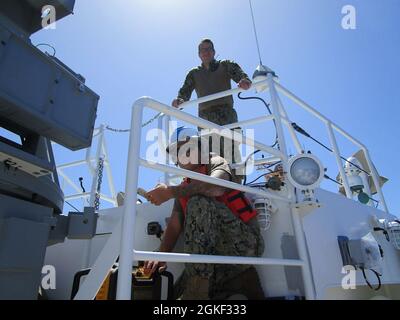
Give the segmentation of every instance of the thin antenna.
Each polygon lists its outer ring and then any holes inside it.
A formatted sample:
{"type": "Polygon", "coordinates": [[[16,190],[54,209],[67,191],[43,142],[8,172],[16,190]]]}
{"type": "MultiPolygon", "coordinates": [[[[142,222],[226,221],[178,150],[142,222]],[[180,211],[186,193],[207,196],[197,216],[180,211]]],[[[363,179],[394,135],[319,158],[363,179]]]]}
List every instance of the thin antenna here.
{"type": "Polygon", "coordinates": [[[253,10],[252,4],[252,0],[249,0],[249,2],[251,13],[253,25],[253,28],[255,36],[258,52],[259,57],[260,61],[260,65],[263,65],[262,62],[260,50],[259,43],[258,39],[256,26],[255,21],[253,10]]]}

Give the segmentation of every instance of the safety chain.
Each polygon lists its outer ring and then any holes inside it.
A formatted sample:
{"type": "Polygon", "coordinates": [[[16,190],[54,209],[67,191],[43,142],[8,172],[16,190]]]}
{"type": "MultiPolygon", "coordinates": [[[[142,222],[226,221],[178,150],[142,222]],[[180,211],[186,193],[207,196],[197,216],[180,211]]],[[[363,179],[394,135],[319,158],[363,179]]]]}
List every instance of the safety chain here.
{"type": "MultiPolygon", "coordinates": [[[[154,121],[165,114],[161,113],[163,112],[160,112],[152,118],[146,122],[142,124],[142,128],[145,127],[150,124],[154,121]]],[[[106,126],[106,129],[113,132],[118,133],[125,133],[130,132],[130,129],[116,129],[109,126],[106,126]]]]}
{"type": "Polygon", "coordinates": [[[102,180],[103,176],[104,162],[104,158],[100,157],[98,163],[98,167],[97,172],[98,170],[97,188],[94,203],[95,211],[98,211],[100,206],[100,195],[102,180]]]}
{"type": "Polygon", "coordinates": [[[157,114],[152,118],[143,124],[142,123],[142,128],[150,124],[154,121],[165,114],[161,113],[163,112],[160,112],[157,114]]]}
{"type": "Polygon", "coordinates": [[[106,129],[113,132],[117,133],[121,133],[130,132],[130,129],[115,129],[111,127],[107,126],[106,125],[106,129]]]}

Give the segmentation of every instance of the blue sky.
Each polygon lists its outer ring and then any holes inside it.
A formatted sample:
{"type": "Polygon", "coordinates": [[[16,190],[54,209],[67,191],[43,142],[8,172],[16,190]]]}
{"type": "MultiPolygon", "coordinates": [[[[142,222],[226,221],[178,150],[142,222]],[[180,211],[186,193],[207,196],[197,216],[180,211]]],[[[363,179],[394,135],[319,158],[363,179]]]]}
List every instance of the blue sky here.
{"type": "MultiPolygon", "coordinates": [[[[400,175],[397,164],[400,155],[397,128],[400,118],[398,80],[400,69],[400,0],[324,0],[253,0],[263,63],[276,71],[282,84],[366,145],[379,172],[391,180],[383,188],[390,211],[396,215],[400,214],[399,186],[400,175]],[[355,6],[357,22],[356,30],[345,30],[341,27],[342,7],[349,4],[355,6]]],[[[58,58],[87,79],[86,84],[101,96],[96,125],[103,123],[118,128],[129,128],[131,106],[140,96],[150,96],[168,105],[176,95],[188,70],[199,64],[197,45],[200,38],[209,37],[214,41],[218,58],[236,60],[250,76],[259,62],[253,32],[248,0],[114,0],[76,0],[75,13],[58,22],[56,30],[42,30],[32,37],[32,43],[47,42],[56,48],[58,58]]],[[[124,190],[128,135],[108,132],[106,136],[117,190],[124,190]]],[[[330,143],[324,126],[292,103],[283,99],[290,118],[324,143],[330,143]]],[[[333,157],[311,141],[301,138],[304,147],[320,157],[330,176],[335,177],[338,171],[333,157]]],[[[265,114],[265,108],[260,104],[235,101],[240,120],[265,114]]],[[[163,174],[141,169],[140,186],[150,189],[163,174]]],[[[57,146],[55,153],[58,164],[83,157],[82,152],[74,153],[57,146]]],[[[265,143],[272,142],[274,133],[270,124],[266,127],[256,126],[256,138],[265,143]]],[[[347,157],[358,148],[338,136],[339,146],[343,155],[347,157]]],[[[335,191],[337,186],[326,180],[322,187],[335,191]]],[[[70,175],[77,181],[82,172],[71,171],[70,175]]],[[[145,111],[144,119],[150,118],[155,112],[145,111]]],[[[85,177],[86,188],[90,183],[89,177],[85,177]]],[[[192,108],[187,111],[195,115],[196,110],[192,108]]],[[[293,153],[295,149],[289,144],[289,151],[293,153]]]]}

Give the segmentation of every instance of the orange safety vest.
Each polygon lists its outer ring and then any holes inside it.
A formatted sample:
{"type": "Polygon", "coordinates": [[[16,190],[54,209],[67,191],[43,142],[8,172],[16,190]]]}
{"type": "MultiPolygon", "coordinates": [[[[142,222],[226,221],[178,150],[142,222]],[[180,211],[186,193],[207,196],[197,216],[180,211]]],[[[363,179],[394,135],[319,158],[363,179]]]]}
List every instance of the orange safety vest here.
{"type": "MultiPolygon", "coordinates": [[[[244,223],[248,223],[251,219],[257,215],[257,211],[253,209],[248,199],[247,199],[242,191],[234,190],[230,190],[232,191],[227,191],[221,196],[214,198],[218,201],[221,202],[227,206],[235,216],[241,219],[244,223]]],[[[185,218],[189,197],[184,197],[178,199],[181,205],[183,212],[185,218]]],[[[185,178],[181,184],[182,185],[187,185],[191,182],[190,178],[185,178]]],[[[200,173],[206,174],[206,167],[205,165],[200,168],[200,173]]]]}

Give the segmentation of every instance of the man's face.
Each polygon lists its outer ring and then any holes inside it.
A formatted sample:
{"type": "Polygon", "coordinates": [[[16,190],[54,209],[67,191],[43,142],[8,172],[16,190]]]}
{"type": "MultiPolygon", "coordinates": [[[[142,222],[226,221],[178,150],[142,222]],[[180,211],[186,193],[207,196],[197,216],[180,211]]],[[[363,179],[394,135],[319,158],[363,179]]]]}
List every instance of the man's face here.
{"type": "Polygon", "coordinates": [[[203,42],[205,43],[201,43],[199,47],[199,56],[201,60],[204,64],[208,64],[213,61],[215,56],[215,52],[211,44],[207,42],[203,42]]]}

